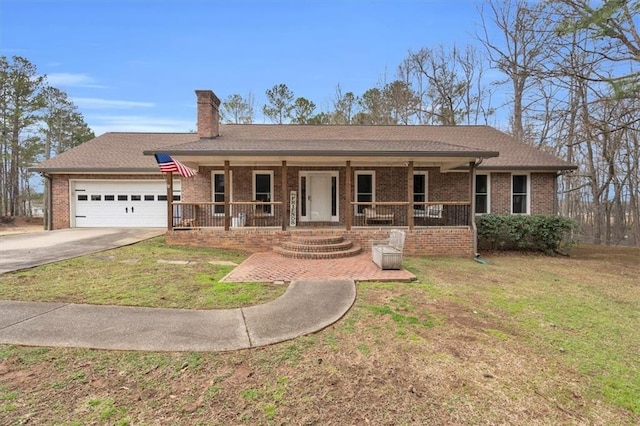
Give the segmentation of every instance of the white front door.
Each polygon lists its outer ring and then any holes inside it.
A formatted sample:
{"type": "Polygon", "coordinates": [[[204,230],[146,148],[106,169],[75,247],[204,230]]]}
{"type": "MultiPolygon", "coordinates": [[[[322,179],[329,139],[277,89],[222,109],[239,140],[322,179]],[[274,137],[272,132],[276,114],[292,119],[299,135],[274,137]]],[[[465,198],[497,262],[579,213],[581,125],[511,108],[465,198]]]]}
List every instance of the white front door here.
{"type": "Polygon", "coordinates": [[[313,174],[309,176],[309,203],[310,221],[331,221],[331,176],[328,174],[313,174]]]}
{"type": "Polygon", "coordinates": [[[338,172],[306,172],[300,172],[300,192],[301,196],[300,215],[300,221],[305,222],[335,222],[339,220],[338,215],[338,172]]]}

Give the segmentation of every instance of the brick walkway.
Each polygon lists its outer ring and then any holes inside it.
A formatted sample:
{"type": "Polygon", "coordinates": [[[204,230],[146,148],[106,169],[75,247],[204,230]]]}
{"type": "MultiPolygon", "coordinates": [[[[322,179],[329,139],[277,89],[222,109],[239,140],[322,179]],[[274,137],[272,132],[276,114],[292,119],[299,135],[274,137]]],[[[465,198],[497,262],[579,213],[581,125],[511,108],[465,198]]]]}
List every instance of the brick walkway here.
{"type": "Polygon", "coordinates": [[[265,282],[303,280],[315,279],[326,280],[346,279],[358,281],[392,281],[407,282],[415,280],[415,276],[406,270],[381,270],[372,262],[370,253],[348,258],[323,260],[295,259],[286,258],[275,253],[266,252],[253,254],[221,281],[228,282],[265,282]]]}

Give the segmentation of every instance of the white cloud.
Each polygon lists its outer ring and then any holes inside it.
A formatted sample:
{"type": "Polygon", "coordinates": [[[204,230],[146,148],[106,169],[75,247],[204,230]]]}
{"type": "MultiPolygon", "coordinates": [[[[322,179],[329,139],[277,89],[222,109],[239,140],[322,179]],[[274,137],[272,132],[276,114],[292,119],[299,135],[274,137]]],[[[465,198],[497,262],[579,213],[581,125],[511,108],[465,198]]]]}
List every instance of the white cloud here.
{"type": "Polygon", "coordinates": [[[194,120],[182,120],[178,119],[148,116],[116,115],[100,115],[85,118],[87,122],[96,135],[100,135],[107,132],[153,132],[164,133],[187,132],[195,130],[196,126],[194,120]]]}
{"type": "Polygon", "coordinates": [[[104,99],[100,98],[73,97],[73,102],[81,109],[103,109],[108,108],[117,109],[146,108],[155,106],[155,104],[150,102],[129,101],[104,99]]]}
{"type": "Polygon", "coordinates": [[[52,73],[47,75],[47,79],[48,83],[52,86],[79,87],[101,88],[105,88],[106,86],[96,84],[94,79],[86,74],[80,73],[52,73]]]}

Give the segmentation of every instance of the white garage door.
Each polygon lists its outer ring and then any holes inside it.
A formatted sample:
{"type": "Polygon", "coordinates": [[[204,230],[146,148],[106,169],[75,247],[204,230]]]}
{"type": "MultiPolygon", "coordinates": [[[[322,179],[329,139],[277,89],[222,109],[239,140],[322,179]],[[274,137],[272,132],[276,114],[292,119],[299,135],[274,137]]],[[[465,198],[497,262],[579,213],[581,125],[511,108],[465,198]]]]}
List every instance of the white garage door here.
{"type": "MultiPolygon", "coordinates": [[[[138,181],[94,180],[83,181],[79,180],[72,185],[72,220],[75,219],[75,227],[167,227],[167,204],[166,184],[164,180],[142,180],[138,181]]],[[[180,181],[174,181],[174,201],[179,201],[180,195],[180,181]]]]}

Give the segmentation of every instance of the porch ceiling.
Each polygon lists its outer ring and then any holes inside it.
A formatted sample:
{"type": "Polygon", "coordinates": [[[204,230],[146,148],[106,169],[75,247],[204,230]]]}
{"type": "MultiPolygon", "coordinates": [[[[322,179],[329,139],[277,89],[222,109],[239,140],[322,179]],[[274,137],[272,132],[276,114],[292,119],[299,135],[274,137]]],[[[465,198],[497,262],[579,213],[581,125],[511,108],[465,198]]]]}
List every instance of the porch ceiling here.
{"type": "Polygon", "coordinates": [[[388,157],[333,157],[325,156],[303,157],[281,156],[257,156],[253,157],[239,156],[212,156],[204,157],[200,156],[174,155],[180,161],[193,167],[202,166],[211,166],[220,167],[228,160],[231,166],[281,166],[284,160],[288,166],[318,166],[327,167],[346,166],[346,161],[350,161],[352,167],[365,166],[376,167],[406,167],[412,160],[415,167],[438,167],[444,170],[449,170],[460,167],[466,167],[471,162],[476,161],[479,157],[472,156],[460,157],[420,157],[410,156],[388,157]]]}

